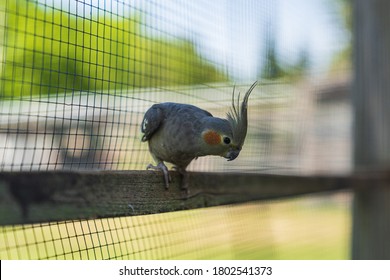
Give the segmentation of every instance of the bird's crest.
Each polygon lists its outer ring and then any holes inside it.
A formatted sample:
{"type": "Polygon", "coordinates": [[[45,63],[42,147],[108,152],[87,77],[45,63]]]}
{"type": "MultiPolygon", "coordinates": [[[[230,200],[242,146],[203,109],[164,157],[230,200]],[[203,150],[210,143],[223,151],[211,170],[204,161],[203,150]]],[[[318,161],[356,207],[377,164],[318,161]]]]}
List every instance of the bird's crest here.
{"type": "Polygon", "coordinates": [[[251,93],[257,84],[256,80],[246,92],[240,107],[240,94],[239,92],[237,100],[235,104],[235,87],[233,90],[232,102],[232,106],[231,110],[227,114],[227,119],[231,125],[234,139],[236,145],[241,148],[244,143],[247,131],[248,121],[247,114],[247,110],[248,100],[251,93]]]}

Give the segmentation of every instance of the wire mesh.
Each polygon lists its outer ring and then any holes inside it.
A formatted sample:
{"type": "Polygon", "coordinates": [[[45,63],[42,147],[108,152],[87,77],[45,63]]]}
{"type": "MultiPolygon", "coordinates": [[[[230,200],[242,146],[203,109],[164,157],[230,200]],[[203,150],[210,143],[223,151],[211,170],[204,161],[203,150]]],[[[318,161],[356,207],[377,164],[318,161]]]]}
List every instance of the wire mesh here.
{"type": "MultiPolygon", "coordinates": [[[[276,13],[275,4],[265,1],[238,4],[233,2],[193,3],[179,2],[159,3],[144,1],[127,3],[115,1],[19,1],[3,2],[1,79],[0,90],[0,170],[104,169],[108,170],[143,169],[151,160],[146,144],[140,142],[140,122],[146,109],[155,103],[170,101],[195,104],[223,118],[229,109],[233,86],[232,81],[256,80],[263,76],[273,78],[277,66],[271,64],[273,40],[269,38],[275,28],[271,17],[276,13]],[[247,74],[237,75],[246,60],[244,54],[256,54],[246,68],[265,68],[247,74]],[[237,46],[233,37],[241,34],[244,41],[237,46]],[[229,46],[215,49],[221,42],[229,46]]],[[[192,164],[191,170],[239,170],[283,172],[346,171],[350,168],[348,147],[350,122],[348,101],[329,105],[317,104],[320,87],[316,77],[310,78],[304,71],[309,71],[301,61],[301,69],[285,70],[284,79],[258,86],[250,100],[249,134],[245,149],[237,161],[229,164],[215,158],[200,159],[192,164]],[[286,78],[300,79],[305,84],[300,87],[286,78]],[[328,119],[335,114],[341,123],[328,119]],[[345,145],[342,150],[334,140],[345,145]]],[[[248,84],[240,81],[239,91],[246,92],[248,84]]],[[[295,52],[287,46],[285,52],[289,54],[295,52]]],[[[286,59],[280,54],[282,65],[286,59]]]]}
{"type": "Polygon", "coordinates": [[[219,207],[143,216],[88,220],[2,227],[0,233],[0,259],[174,259],[345,259],[349,257],[349,236],[351,229],[349,213],[349,193],[339,193],[333,196],[316,196],[300,199],[294,199],[287,202],[279,201],[245,204],[237,206],[219,207]]]}
{"type": "MultiPolygon", "coordinates": [[[[349,99],[350,69],[348,53],[350,49],[348,15],[347,1],[312,1],[310,13],[303,18],[300,1],[115,1],[5,0],[0,5],[0,171],[99,170],[117,170],[144,169],[152,160],[146,144],[141,142],[140,124],[144,113],[154,103],[169,101],[196,105],[224,118],[230,108],[233,86],[243,94],[256,79],[259,83],[250,98],[248,135],[243,149],[236,161],[228,162],[219,157],[206,157],[193,161],[188,169],[193,171],[254,172],[286,174],[343,173],[351,170],[351,111],[349,99]]],[[[264,210],[264,204],[199,210],[153,216],[84,221],[70,221],[54,223],[2,227],[1,258],[64,259],[161,258],[268,258],[289,255],[261,254],[270,238],[256,237],[257,233],[267,231],[256,218],[270,213],[264,210]],[[231,231],[238,231],[237,236],[226,235],[226,245],[210,237],[231,231]],[[238,256],[233,253],[234,246],[252,247],[246,255],[238,256]],[[240,235],[247,236],[247,245],[238,240],[240,235]],[[216,222],[212,232],[206,231],[207,226],[216,222]],[[254,219],[244,219],[249,212],[254,219]],[[247,228],[247,233],[241,232],[240,228],[247,228]]],[[[349,200],[345,198],[343,205],[348,208],[349,200]]]]}

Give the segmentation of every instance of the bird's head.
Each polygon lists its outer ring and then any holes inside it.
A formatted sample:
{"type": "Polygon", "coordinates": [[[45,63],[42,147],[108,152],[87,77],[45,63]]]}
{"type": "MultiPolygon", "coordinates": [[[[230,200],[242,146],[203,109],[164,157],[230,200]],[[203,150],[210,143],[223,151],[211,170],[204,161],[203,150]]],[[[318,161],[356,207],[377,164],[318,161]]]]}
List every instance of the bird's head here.
{"type": "Polygon", "coordinates": [[[231,110],[227,115],[227,119],[223,119],[211,117],[207,120],[207,125],[202,134],[202,138],[205,145],[205,150],[208,155],[219,155],[228,159],[228,161],[234,160],[239,154],[246,138],[248,122],[247,111],[248,99],[257,82],[255,82],[246,93],[241,104],[240,103],[240,94],[236,101],[234,95],[234,91],[233,89],[232,106],[231,110]]]}

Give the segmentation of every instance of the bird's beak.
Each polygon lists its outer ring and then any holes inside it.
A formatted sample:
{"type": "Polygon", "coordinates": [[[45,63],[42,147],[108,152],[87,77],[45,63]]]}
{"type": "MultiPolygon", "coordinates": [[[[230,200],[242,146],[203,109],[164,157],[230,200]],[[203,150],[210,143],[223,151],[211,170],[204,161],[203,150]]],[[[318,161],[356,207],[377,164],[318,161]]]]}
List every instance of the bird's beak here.
{"type": "Polygon", "coordinates": [[[237,158],[240,152],[238,149],[232,149],[228,151],[228,152],[223,156],[229,160],[227,161],[231,161],[237,158]]]}

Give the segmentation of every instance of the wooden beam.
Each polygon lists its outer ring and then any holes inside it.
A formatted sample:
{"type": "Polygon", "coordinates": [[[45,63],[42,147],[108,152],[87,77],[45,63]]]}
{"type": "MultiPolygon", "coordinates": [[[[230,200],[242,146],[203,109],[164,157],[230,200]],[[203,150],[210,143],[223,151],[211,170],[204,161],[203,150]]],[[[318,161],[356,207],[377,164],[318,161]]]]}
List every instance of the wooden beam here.
{"type": "MultiPolygon", "coordinates": [[[[390,47],[390,18],[388,12],[390,8],[390,1],[380,0],[354,0],[354,83],[353,88],[354,118],[354,163],[357,168],[387,168],[390,164],[390,112],[389,108],[390,102],[390,57],[389,53],[390,47]]],[[[352,259],[390,259],[390,190],[389,185],[378,188],[373,188],[362,190],[357,190],[354,197],[353,216],[352,259]]]]}
{"type": "Polygon", "coordinates": [[[179,189],[180,177],[174,172],[170,172],[173,180],[168,191],[164,187],[161,173],[150,171],[122,171],[66,172],[52,171],[50,172],[0,172],[0,225],[80,219],[150,214],[253,201],[287,197],[306,194],[352,188],[363,188],[374,183],[379,186],[390,181],[390,173],[366,173],[362,175],[344,176],[292,176],[232,173],[189,173],[190,187],[188,192],[179,189]]]}

